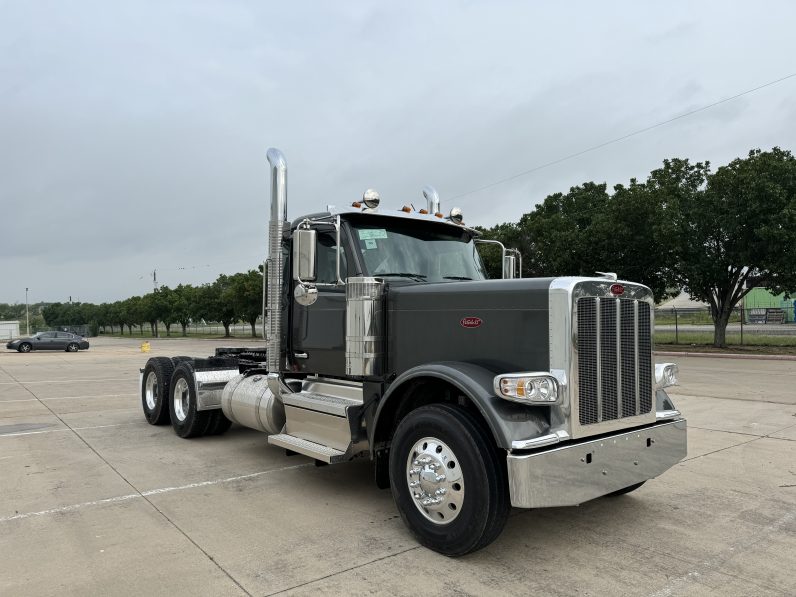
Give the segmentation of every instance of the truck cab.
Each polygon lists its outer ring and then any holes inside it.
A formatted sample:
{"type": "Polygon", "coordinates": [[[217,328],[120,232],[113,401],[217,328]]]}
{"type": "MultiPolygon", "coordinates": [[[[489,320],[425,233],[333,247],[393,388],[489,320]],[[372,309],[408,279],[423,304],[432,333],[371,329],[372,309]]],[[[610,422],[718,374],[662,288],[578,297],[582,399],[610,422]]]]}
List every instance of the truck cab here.
{"type": "Polygon", "coordinates": [[[391,491],[404,522],[422,544],[447,555],[462,555],[486,546],[500,534],[511,507],[533,508],[575,505],[598,497],[631,492],[677,463],[686,454],[686,423],[664,391],[677,380],[676,364],[655,365],[653,358],[654,300],[648,287],[609,274],[592,277],[521,278],[521,255],[500,245],[504,276],[489,280],[479,254],[479,234],[464,224],[460,209],[443,216],[437,193],[426,187],[427,208],[384,209],[376,192],[368,189],[361,201],[287,221],[287,163],[279,150],[269,150],[272,195],[264,313],[264,349],[220,348],[213,357],[182,360],[152,359],[141,372],[142,406],[152,424],[169,423],[182,438],[223,432],[232,422],[268,433],[268,443],[315,459],[319,464],[337,464],[357,458],[373,459],[376,484],[391,491]]]}

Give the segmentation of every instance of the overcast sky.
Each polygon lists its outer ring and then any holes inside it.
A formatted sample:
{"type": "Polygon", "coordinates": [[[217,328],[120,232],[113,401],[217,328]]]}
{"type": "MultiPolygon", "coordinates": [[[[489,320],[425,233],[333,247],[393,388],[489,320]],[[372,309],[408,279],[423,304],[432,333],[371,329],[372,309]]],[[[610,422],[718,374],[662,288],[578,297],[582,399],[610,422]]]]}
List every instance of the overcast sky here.
{"type": "Polygon", "coordinates": [[[591,179],[612,184],[644,177],[667,156],[711,161],[716,167],[757,147],[796,149],[796,77],[646,133],[485,190],[448,200],[490,183],[796,72],[796,4],[739,2],[596,3],[462,2],[372,3],[350,2],[47,1],[0,1],[0,302],[10,302],[39,301],[111,301],[151,291],[153,268],[160,284],[211,282],[219,274],[253,269],[265,256],[268,211],[267,147],[280,147],[289,161],[289,217],[356,200],[368,186],[378,189],[386,206],[422,205],[421,187],[431,183],[440,193],[444,210],[460,205],[469,224],[490,225],[516,220],[546,196],[591,179]]]}

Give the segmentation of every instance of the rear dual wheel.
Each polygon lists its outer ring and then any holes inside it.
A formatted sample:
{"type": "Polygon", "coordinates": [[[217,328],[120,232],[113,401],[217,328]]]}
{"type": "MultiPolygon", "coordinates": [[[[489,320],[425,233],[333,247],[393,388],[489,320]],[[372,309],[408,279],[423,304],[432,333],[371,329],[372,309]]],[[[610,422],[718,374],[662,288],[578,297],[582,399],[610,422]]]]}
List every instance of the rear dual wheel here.
{"type": "Polygon", "coordinates": [[[163,425],[169,423],[169,407],[167,403],[168,399],[171,379],[173,372],[173,367],[171,359],[164,357],[153,357],[148,360],[144,369],[141,391],[142,406],[147,421],[153,425],[163,425]]]}
{"type": "Polygon", "coordinates": [[[176,434],[183,438],[189,438],[207,435],[215,435],[224,433],[231,424],[220,409],[198,411],[194,367],[190,361],[183,361],[178,364],[174,370],[171,380],[169,407],[172,426],[176,434]]]}

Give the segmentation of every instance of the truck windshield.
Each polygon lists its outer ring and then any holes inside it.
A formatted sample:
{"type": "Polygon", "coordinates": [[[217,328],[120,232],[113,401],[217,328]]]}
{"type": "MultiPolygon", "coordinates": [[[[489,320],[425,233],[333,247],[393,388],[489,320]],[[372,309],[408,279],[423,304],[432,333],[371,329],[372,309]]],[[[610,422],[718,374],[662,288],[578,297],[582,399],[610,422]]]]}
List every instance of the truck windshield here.
{"type": "Polygon", "coordinates": [[[435,282],[459,280],[486,280],[482,263],[469,232],[440,224],[379,218],[379,222],[351,222],[354,232],[354,239],[359,248],[370,276],[389,276],[402,277],[418,281],[435,282]]]}

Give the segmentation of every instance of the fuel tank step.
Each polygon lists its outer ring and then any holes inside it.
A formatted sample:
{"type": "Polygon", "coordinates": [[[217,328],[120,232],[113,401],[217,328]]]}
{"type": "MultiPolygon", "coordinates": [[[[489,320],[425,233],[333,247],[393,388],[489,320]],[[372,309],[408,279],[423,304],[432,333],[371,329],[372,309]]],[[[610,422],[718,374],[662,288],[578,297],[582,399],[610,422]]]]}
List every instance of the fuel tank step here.
{"type": "Polygon", "coordinates": [[[287,434],[282,433],[268,436],[268,443],[274,445],[299,453],[323,462],[331,464],[348,460],[345,452],[326,446],[304,439],[287,434]]]}
{"type": "Polygon", "coordinates": [[[314,392],[303,390],[305,391],[282,395],[283,404],[342,417],[346,417],[346,411],[349,406],[358,406],[362,404],[361,400],[353,399],[314,392]]]}

